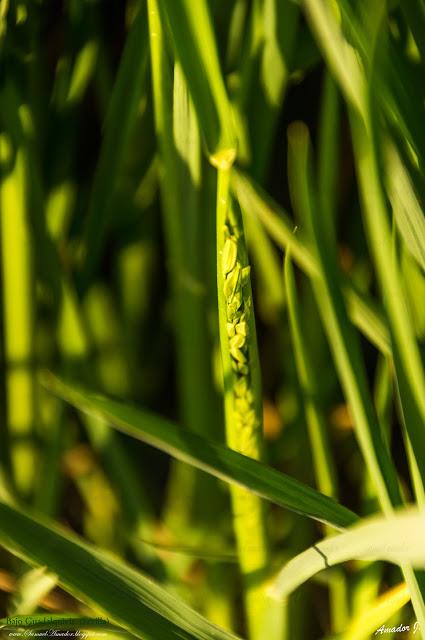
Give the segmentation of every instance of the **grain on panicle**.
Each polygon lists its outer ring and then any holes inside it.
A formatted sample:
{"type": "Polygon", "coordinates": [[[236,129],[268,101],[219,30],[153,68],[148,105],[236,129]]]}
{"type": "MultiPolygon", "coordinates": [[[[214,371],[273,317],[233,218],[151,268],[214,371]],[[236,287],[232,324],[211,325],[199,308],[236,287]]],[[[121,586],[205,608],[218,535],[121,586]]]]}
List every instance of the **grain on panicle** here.
{"type": "Polygon", "coordinates": [[[232,224],[228,219],[223,228],[223,237],[224,241],[222,256],[223,291],[226,308],[228,347],[234,379],[232,384],[234,425],[239,435],[239,442],[244,443],[242,453],[254,457],[258,455],[255,439],[255,433],[260,425],[255,409],[250,367],[250,359],[248,339],[249,333],[249,319],[251,311],[251,303],[249,285],[250,266],[243,266],[243,239],[237,225],[232,224]]]}

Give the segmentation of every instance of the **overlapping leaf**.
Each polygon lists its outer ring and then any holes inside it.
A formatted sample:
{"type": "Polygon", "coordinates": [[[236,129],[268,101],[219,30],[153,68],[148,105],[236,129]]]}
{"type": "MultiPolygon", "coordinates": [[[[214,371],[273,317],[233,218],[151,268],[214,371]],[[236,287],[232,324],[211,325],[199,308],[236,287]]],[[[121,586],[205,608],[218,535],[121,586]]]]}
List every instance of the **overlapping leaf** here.
{"type": "Polygon", "coordinates": [[[120,431],[149,444],[177,458],[219,478],[251,490],[260,496],[283,507],[304,515],[327,523],[337,528],[343,528],[357,520],[356,515],[330,498],[321,494],[304,484],[257,461],[248,458],[220,444],[215,443],[180,428],[175,424],[156,415],[64,382],[51,374],[45,373],[42,378],[43,384],[56,394],[82,411],[97,417],[120,431]]]}
{"type": "Polygon", "coordinates": [[[144,640],[157,640],[162,637],[171,640],[237,640],[236,636],[217,627],[201,616],[183,602],[170,594],[150,579],[111,556],[84,543],[76,536],[31,516],[8,504],[0,501],[0,545],[32,565],[45,566],[58,577],[59,583],[74,596],[101,612],[111,621],[144,640]]]}

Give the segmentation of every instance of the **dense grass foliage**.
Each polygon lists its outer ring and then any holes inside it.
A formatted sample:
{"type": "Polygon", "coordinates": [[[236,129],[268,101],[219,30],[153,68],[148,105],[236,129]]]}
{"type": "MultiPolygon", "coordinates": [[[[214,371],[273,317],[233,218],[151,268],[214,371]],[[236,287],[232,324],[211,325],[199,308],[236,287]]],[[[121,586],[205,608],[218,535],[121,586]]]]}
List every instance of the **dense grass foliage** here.
{"type": "Polygon", "coordinates": [[[126,2],[0,0],[0,268],[1,273],[0,560],[0,636],[26,630],[30,614],[36,629],[56,626],[96,636],[99,616],[107,619],[100,632],[110,640],[123,633],[146,640],[299,640],[316,639],[365,640],[385,631],[385,637],[425,638],[425,220],[423,210],[425,194],[425,7],[422,0],[132,0],[126,2]]]}

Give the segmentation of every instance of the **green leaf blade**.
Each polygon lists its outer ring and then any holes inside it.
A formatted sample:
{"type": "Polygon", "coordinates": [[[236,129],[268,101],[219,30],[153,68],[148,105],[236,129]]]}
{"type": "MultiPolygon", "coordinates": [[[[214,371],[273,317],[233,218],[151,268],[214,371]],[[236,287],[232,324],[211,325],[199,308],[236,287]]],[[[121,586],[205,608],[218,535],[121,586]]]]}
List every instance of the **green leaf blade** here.
{"type": "Polygon", "coordinates": [[[306,485],[257,461],[248,458],[218,443],[214,443],[180,428],[176,424],[150,413],[77,387],[63,381],[49,373],[42,375],[42,383],[53,392],[80,410],[101,419],[113,427],[160,450],[221,479],[239,485],[276,504],[306,516],[326,523],[338,528],[344,528],[357,520],[355,514],[332,499],[323,495],[306,485]]]}
{"type": "Polygon", "coordinates": [[[397,564],[410,563],[416,568],[425,568],[425,551],[423,543],[425,535],[425,515],[418,510],[405,508],[389,519],[383,516],[370,518],[346,532],[337,536],[330,536],[308,549],[291,560],[282,570],[273,586],[274,595],[279,598],[287,597],[292,591],[316,573],[333,565],[353,559],[359,559],[371,561],[382,560],[397,564]]]}
{"type": "Polygon", "coordinates": [[[74,596],[98,610],[116,623],[143,640],[157,640],[163,638],[174,640],[237,640],[236,636],[214,625],[148,578],[107,554],[96,550],[80,541],[77,536],[62,531],[22,512],[13,506],[0,502],[0,544],[17,556],[36,566],[46,566],[58,576],[59,583],[74,596]]]}
{"type": "Polygon", "coordinates": [[[218,57],[217,48],[206,0],[199,0],[195,3],[191,0],[160,0],[158,4],[162,16],[167,20],[177,56],[184,72],[212,164],[224,168],[231,166],[236,156],[236,140],[234,132],[230,106],[225,87],[218,57]]]}

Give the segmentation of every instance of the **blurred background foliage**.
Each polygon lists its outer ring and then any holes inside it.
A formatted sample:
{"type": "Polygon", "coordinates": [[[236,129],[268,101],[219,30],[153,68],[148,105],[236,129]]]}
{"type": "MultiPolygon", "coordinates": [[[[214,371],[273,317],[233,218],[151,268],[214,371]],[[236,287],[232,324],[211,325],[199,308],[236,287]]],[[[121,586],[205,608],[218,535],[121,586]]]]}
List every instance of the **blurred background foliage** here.
{"type": "MultiPolygon", "coordinates": [[[[225,441],[217,305],[215,235],[216,169],[209,163],[208,128],[194,113],[180,66],[173,66],[175,46],[165,24],[160,52],[168,75],[165,112],[171,120],[161,132],[155,106],[147,5],[144,1],[70,0],[63,2],[0,0],[1,307],[1,479],[20,500],[148,572],[220,626],[246,633],[227,486],[125,436],[108,430],[98,418],[77,414],[37,384],[38,371],[47,368],[112,396],[150,409],[210,439],[225,441]],[[168,143],[174,155],[173,178],[167,165],[168,143]]],[[[334,253],[340,279],[374,315],[362,314],[353,302],[350,316],[362,330],[359,352],[365,363],[365,379],[403,496],[422,499],[421,471],[412,477],[413,460],[406,452],[402,413],[394,383],[390,341],[372,244],[363,220],[355,167],[361,133],[353,141],[353,104],[364,99],[354,71],[326,41],[338,43],[332,32],[320,32],[311,1],[303,9],[293,0],[209,0],[208,5],[238,141],[238,156],[231,187],[242,209],[250,259],[262,376],[266,460],[269,464],[334,497],[364,516],[379,509],[379,496],[358,444],[340,368],[332,364],[332,337],[326,330],[311,282],[314,231],[307,242],[301,200],[309,185],[300,185],[302,132],[290,123],[301,120],[309,129],[313,151],[311,163],[317,182],[316,198],[327,219],[322,240],[334,253]],[[301,270],[292,275],[297,297],[291,326],[282,249],[293,241],[292,256],[301,270]],[[317,448],[327,455],[328,485],[318,486],[317,448]],[[295,344],[297,323],[308,380],[300,374],[295,344]],[[318,416],[327,443],[316,442],[310,425],[318,416]],[[313,418],[309,419],[305,384],[314,386],[313,418]],[[290,241],[283,236],[272,216],[284,221],[290,241]],[[295,151],[288,154],[288,126],[295,151]]],[[[425,20],[422,0],[384,3],[343,0],[324,3],[363,65],[371,96],[380,183],[393,210],[390,253],[395,253],[417,347],[423,355],[425,315],[423,192],[425,20]]],[[[386,565],[354,562],[300,588],[291,599],[286,626],[290,640],[336,635],[346,629],[350,618],[400,582],[399,571],[386,565]],[[334,600],[329,609],[328,587],[334,600]]],[[[84,611],[84,607],[4,552],[0,552],[0,607],[6,613],[34,609],[84,611]],[[28,578],[42,584],[38,599],[22,606],[28,578]]],[[[322,528],[305,518],[273,507],[266,513],[275,567],[313,543],[322,528]]],[[[395,609],[399,620],[413,617],[404,592],[395,609]]],[[[414,444],[419,456],[423,439],[419,434],[414,444]]]]}

